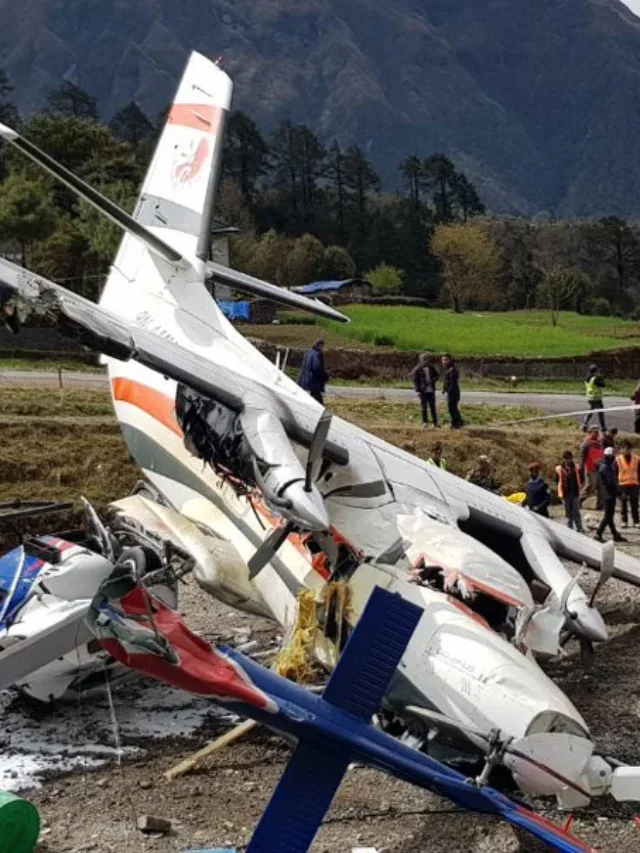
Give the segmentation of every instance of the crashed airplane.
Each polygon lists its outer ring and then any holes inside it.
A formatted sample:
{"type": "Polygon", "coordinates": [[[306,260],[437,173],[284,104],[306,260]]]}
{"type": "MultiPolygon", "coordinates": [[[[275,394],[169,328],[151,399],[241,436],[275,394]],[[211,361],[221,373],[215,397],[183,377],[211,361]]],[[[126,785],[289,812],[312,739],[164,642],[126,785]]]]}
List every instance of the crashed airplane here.
{"type": "Polygon", "coordinates": [[[570,635],[587,645],[606,641],[608,632],[597,606],[565,568],[562,556],[640,586],[640,562],[513,505],[419,459],[330,414],[255,349],[224,317],[206,286],[212,281],[337,321],[347,320],[332,308],[209,261],[209,233],[232,85],[224,70],[201,55],[191,55],[132,217],[9,128],[0,125],[0,135],[119,225],[126,232],[98,306],[0,258],[1,297],[7,322],[15,328],[32,316],[55,324],[64,334],[105,355],[115,409],[128,447],[149,481],[147,490],[123,501],[122,511],[150,532],[162,525],[194,560],[193,576],[204,590],[232,606],[270,617],[292,632],[303,591],[314,593],[317,625],[312,652],[318,662],[332,670],[373,589],[381,587],[420,607],[423,614],[386,694],[381,721],[417,747],[448,758],[484,756],[499,743],[514,742],[532,761],[508,760],[514,781],[527,793],[556,795],[563,805],[576,806],[607,792],[619,799],[640,799],[640,768],[613,766],[597,755],[586,724],[577,709],[539,668],[534,655],[556,655],[570,635]]]}

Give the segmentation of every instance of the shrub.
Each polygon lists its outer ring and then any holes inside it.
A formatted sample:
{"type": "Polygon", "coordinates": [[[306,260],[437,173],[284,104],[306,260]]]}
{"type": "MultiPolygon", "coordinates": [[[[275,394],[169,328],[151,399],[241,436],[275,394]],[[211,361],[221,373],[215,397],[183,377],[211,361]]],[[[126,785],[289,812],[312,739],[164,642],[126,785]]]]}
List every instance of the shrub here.
{"type": "Polygon", "coordinates": [[[375,335],[373,339],[374,346],[386,346],[390,347],[395,346],[395,340],[393,337],[386,335],[375,335]]]}
{"type": "Polygon", "coordinates": [[[585,305],[585,313],[594,316],[611,316],[611,306],[609,300],[603,297],[599,297],[586,300],[585,305]]]}
{"type": "Polygon", "coordinates": [[[280,324],[289,325],[316,325],[316,317],[307,314],[287,313],[279,313],[277,314],[280,324]]]}
{"type": "Polygon", "coordinates": [[[374,269],[370,271],[365,275],[365,279],[371,282],[375,295],[394,294],[398,294],[402,289],[405,278],[405,274],[403,270],[385,263],[381,263],[374,269]]]}

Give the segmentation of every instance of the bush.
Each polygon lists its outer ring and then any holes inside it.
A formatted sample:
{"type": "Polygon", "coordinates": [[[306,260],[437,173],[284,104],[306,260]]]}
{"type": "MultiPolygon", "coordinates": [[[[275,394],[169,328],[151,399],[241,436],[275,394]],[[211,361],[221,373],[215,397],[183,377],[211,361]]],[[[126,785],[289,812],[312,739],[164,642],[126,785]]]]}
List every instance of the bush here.
{"type": "Polygon", "coordinates": [[[399,295],[386,295],[384,296],[364,297],[359,301],[364,304],[383,306],[409,306],[426,308],[431,307],[431,303],[427,300],[419,297],[415,297],[399,295]]]}
{"type": "Polygon", "coordinates": [[[316,325],[316,317],[307,314],[285,313],[281,313],[279,312],[277,316],[280,324],[289,325],[316,325]]]}
{"type": "Polygon", "coordinates": [[[370,282],[376,295],[393,294],[397,294],[401,292],[405,278],[405,274],[403,270],[381,262],[375,269],[369,271],[364,278],[370,282]]]}
{"type": "Polygon", "coordinates": [[[395,340],[393,337],[386,335],[375,335],[373,339],[374,346],[386,346],[390,347],[395,346],[395,340]]]}
{"type": "Polygon", "coordinates": [[[597,298],[592,298],[585,301],[585,313],[594,316],[611,316],[611,306],[609,300],[603,297],[599,297],[597,298]]]}

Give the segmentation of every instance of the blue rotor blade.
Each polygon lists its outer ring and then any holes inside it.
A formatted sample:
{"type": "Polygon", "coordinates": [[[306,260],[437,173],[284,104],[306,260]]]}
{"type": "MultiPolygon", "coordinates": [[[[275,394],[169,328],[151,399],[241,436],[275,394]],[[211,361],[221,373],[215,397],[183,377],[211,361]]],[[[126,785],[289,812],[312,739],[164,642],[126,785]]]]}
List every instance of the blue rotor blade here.
{"type": "Polygon", "coordinates": [[[349,763],[349,756],[324,747],[301,742],[297,747],[260,821],[248,846],[246,853],[307,853],[338,788],[349,763]]]}

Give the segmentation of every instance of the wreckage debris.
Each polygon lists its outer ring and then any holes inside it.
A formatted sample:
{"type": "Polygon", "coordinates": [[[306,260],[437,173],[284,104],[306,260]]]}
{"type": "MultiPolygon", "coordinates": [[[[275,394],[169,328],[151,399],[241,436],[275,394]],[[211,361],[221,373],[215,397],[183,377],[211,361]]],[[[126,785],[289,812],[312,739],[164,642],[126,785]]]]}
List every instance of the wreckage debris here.
{"type": "Polygon", "coordinates": [[[32,853],[37,843],[40,831],[40,818],[36,807],[31,803],[22,799],[7,791],[0,791],[0,853],[32,853]]]}

